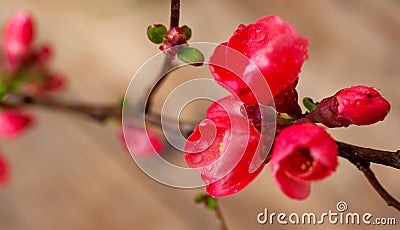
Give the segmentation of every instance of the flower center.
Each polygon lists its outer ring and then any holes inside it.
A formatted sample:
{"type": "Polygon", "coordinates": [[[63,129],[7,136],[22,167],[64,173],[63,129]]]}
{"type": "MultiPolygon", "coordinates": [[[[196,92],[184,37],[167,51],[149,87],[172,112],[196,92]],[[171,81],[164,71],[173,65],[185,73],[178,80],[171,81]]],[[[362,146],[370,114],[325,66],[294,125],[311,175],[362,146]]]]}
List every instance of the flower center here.
{"type": "Polygon", "coordinates": [[[299,171],[306,172],[311,170],[314,164],[314,159],[311,157],[309,149],[302,148],[298,148],[294,155],[292,156],[293,166],[299,171]]]}
{"type": "Polygon", "coordinates": [[[293,155],[284,160],[282,165],[288,173],[292,174],[293,175],[297,175],[309,172],[313,167],[315,163],[315,162],[310,153],[309,149],[303,148],[298,148],[293,155]]]}

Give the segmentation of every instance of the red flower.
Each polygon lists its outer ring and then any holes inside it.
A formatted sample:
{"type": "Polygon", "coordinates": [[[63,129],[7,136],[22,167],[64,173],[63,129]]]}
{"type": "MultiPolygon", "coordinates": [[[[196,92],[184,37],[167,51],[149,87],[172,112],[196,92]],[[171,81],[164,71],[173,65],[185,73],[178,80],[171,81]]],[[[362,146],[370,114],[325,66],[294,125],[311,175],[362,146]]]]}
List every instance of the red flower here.
{"type": "Polygon", "coordinates": [[[270,163],[276,182],[282,191],[288,196],[294,199],[304,199],[308,197],[310,193],[311,186],[310,182],[320,180],[330,175],[336,168],[338,164],[337,160],[338,150],[335,142],[329,134],[322,127],[309,123],[307,124],[296,124],[282,130],[275,140],[270,163]]]}
{"type": "Polygon", "coordinates": [[[300,69],[305,59],[307,59],[308,43],[307,38],[300,36],[292,26],[287,23],[282,21],[278,16],[273,15],[261,18],[254,23],[247,26],[240,25],[228,42],[221,44],[214,52],[210,60],[210,69],[216,80],[218,82],[235,94],[245,103],[252,104],[260,102],[257,98],[261,96],[269,89],[264,87],[260,89],[256,86],[259,85],[261,80],[266,80],[273,96],[277,95],[284,90],[290,87],[293,88],[297,80],[300,69]],[[229,49],[230,48],[236,50],[247,58],[242,57],[229,49]]]}
{"type": "Polygon", "coordinates": [[[127,124],[129,125],[124,125],[124,128],[120,130],[119,135],[120,138],[124,147],[127,152],[132,151],[131,153],[137,156],[150,156],[157,153],[161,153],[164,149],[164,144],[162,140],[154,133],[131,124],[127,124]],[[127,149],[129,145],[129,150],[127,149]]]}
{"type": "Polygon", "coordinates": [[[24,131],[32,124],[33,120],[31,116],[17,109],[7,108],[2,108],[1,112],[0,113],[0,138],[13,138],[18,136],[24,131]]]}
{"type": "Polygon", "coordinates": [[[389,112],[391,107],[388,101],[376,90],[370,87],[362,86],[355,86],[341,90],[334,95],[334,96],[323,99],[317,109],[312,112],[309,116],[310,119],[316,122],[320,122],[329,127],[340,127],[344,126],[346,127],[351,124],[359,125],[369,125],[383,120],[389,112]]]}
{"type": "Polygon", "coordinates": [[[9,175],[9,168],[7,163],[4,157],[0,153],[0,186],[1,186],[5,185],[8,181],[9,175]]]}
{"type": "Polygon", "coordinates": [[[30,47],[33,37],[33,21],[29,13],[22,11],[18,11],[10,18],[6,25],[4,29],[3,40],[3,47],[7,61],[8,67],[12,72],[19,68],[23,61],[27,58],[30,53],[30,47]]]}
{"type": "Polygon", "coordinates": [[[207,185],[206,190],[208,194],[214,197],[219,197],[231,195],[241,190],[249,184],[261,171],[265,164],[262,164],[252,172],[250,169],[253,158],[257,152],[257,148],[260,138],[260,134],[242,113],[241,111],[245,111],[241,102],[231,96],[222,99],[211,105],[207,112],[207,119],[202,121],[195,129],[189,137],[184,147],[185,159],[190,167],[198,169],[204,181],[207,185]]]}

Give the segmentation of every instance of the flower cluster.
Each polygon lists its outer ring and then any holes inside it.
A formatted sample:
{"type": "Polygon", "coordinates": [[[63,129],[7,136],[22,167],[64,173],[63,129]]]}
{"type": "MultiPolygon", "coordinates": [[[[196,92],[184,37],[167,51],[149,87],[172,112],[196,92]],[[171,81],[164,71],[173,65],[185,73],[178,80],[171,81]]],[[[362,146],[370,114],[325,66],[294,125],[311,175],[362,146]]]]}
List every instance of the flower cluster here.
{"type": "Polygon", "coordinates": [[[362,86],[353,87],[341,90],[333,96],[324,99],[319,103],[312,103],[313,107],[310,111],[303,113],[299,104],[296,87],[303,62],[308,58],[308,39],[298,34],[291,25],[281,20],[278,16],[273,15],[264,17],[249,25],[240,25],[228,41],[217,47],[210,59],[210,70],[216,81],[230,91],[233,95],[219,100],[210,106],[206,113],[207,119],[201,122],[187,140],[185,147],[185,160],[190,167],[198,170],[207,186],[206,190],[212,197],[220,197],[234,194],[248,185],[261,171],[269,161],[277,185],[286,195],[294,199],[306,199],[310,193],[311,183],[325,178],[334,172],[338,164],[338,149],[335,141],[326,131],[326,127],[345,127],[351,124],[360,125],[368,125],[383,120],[390,110],[390,104],[373,88],[362,86]],[[254,161],[263,155],[265,160],[254,169],[254,161]],[[272,150],[263,148],[264,142],[273,140],[272,150]],[[265,107],[274,112],[265,113],[265,107]],[[267,119],[272,115],[276,119],[267,119]],[[248,60],[239,57],[244,55],[248,60]]]}
{"type": "MultiPolygon", "coordinates": [[[[35,25],[30,13],[23,11],[18,11],[8,20],[3,30],[2,44],[0,52],[2,62],[0,64],[0,101],[7,101],[9,95],[18,93],[32,96],[43,97],[47,95],[47,93],[56,91],[62,89],[65,85],[64,77],[60,73],[51,72],[47,67],[48,61],[50,60],[52,51],[48,44],[36,47],[33,43],[35,32],[35,25]]],[[[13,108],[5,105],[0,108],[0,138],[7,139],[15,138],[19,136],[33,124],[33,116],[28,112],[20,108],[13,108]]],[[[0,156],[0,185],[7,180],[7,172],[8,168],[4,158],[0,156]]]]}

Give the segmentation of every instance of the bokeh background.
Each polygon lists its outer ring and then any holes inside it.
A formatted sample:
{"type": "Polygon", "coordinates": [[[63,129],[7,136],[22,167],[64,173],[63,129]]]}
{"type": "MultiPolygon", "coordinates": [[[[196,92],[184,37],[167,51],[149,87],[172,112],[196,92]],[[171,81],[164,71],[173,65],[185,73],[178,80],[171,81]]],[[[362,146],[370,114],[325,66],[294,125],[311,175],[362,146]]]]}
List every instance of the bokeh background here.
{"type": "MultiPolygon", "coordinates": [[[[193,196],[204,190],[181,190],[161,185],[143,174],[124,151],[116,137],[117,125],[101,125],[78,115],[36,108],[37,125],[19,140],[0,143],[1,150],[10,161],[12,168],[12,179],[9,186],[0,190],[0,229],[22,230],[29,229],[42,230],[55,229],[216,229],[214,214],[193,203],[193,196]]],[[[330,131],[337,139],[359,145],[390,150],[399,149],[400,111],[400,60],[400,1],[392,0],[301,0],[240,1],[236,0],[182,0],[181,24],[189,24],[193,31],[192,41],[222,42],[228,38],[240,23],[248,24],[265,15],[278,14],[311,40],[310,58],[303,67],[298,88],[301,97],[310,96],[316,99],[331,95],[341,88],[360,84],[373,86],[379,89],[392,104],[392,110],[386,121],[367,127],[356,127],[330,131]]],[[[145,30],[150,23],[169,23],[169,0],[37,0],[33,1],[13,0],[0,0],[0,25],[17,9],[31,10],[38,24],[36,42],[50,42],[56,51],[51,66],[68,76],[68,89],[59,96],[66,99],[97,103],[113,103],[123,95],[134,73],[145,61],[158,52],[157,48],[146,39],[145,30]]],[[[311,197],[304,201],[293,201],[283,195],[274,183],[268,168],[249,186],[239,194],[219,200],[228,224],[233,229],[279,229],[284,227],[276,224],[261,226],[256,223],[256,215],[265,208],[274,212],[311,212],[320,213],[335,210],[337,201],[346,201],[351,212],[369,212],[378,217],[396,217],[399,226],[400,214],[389,206],[378,196],[358,170],[342,158],[337,172],[324,181],[313,184],[311,197]]],[[[391,194],[400,198],[399,170],[373,165],[378,177],[391,194]]],[[[295,229],[323,228],[328,229],[363,228],[382,229],[376,226],[327,225],[323,226],[285,226],[295,229]]],[[[204,114],[204,106],[198,106],[192,111],[187,111],[191,118],[200,119],[204,114]]],[[[171,79],[165,86],[166,94],[174,83],[171,79]]],[[[397,229],[390,225],[387,229],[397,229]]]]}

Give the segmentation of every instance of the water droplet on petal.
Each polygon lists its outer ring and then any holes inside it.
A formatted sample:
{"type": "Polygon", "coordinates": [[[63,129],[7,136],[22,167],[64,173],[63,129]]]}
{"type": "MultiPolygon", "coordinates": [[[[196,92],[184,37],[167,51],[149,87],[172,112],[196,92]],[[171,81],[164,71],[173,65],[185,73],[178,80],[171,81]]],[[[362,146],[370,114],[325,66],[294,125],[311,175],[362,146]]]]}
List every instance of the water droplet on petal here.
{"type": "Polygon", "coordinates": [[[204,158],[200,155],[198,155],[196,156],[192,159],[193,164],[194,163],[195,164],[199,164],[203,159],[204,158]]]}

